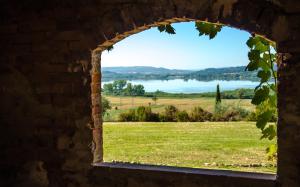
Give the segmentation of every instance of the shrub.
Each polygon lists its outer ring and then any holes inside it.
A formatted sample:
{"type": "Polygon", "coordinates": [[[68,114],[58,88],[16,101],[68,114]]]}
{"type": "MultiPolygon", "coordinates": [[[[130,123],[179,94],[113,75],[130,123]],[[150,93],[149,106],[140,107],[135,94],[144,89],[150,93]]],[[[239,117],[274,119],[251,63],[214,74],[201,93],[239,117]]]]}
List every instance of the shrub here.
{"type": "Polygon", "coordinates": [[[163,116],[164,114],[164,121],[176,121],[176,114],[178,111],[178,109],[173,105],[169,105],[165,107],[165,110],[163,116]]]}
{"type": "Polygon", "coordinates": [[[107,112],[107,111],[111,109],[111,104],[109,100],[104,97],[101,97],[102,107],[102,116],[104,116],[107,112]]]}
{"type": "Polygon", "coordinates": [[[152,114],[151,107],[147,107],[141,106],[136,109],[136,115],[137,121],[159,121],[159,119],[158,114],[154,113],[153,112],[152,114]]]}
{"type": "Polygon", "coordinates": [[[210,121],[212,118],[212,114],[209,112],[205,110],[200,107],[197,107],[193,108],[193,109],[190,114],[190,120],[196,122],[210,121]]]}
{"type": "Polygon", "coordinates": [[[214,115],[213,116],[213,120],[216,121],[236,121],[247,120],[247,119],[249,115],[249,111],[243,108],[238,105],[237,106],[233,106],[222,104],[218,104],[220,105],[216,106],[214,115]]]}
{"type": "Polygon", "coordinates": [[[129,110],[128,112],[121,113],[119,116],[119,121],[126,122],[133,121],[137,121],[136,118],[135,110],[131,109],[133,110],[129,110]]]}
{"type": "Polygon", "coordinates": [[[178,111],[176,114],[176,121],[181,122],[186,122],[190,121],[188,113],[184,110],[185,111],[178,111]]]}
{"type": "Polygon", "coordinates": [[[119,116],[119,121],[132,121],[149,122],[147,121],[155,122],[159,121],[159,115],[155,113],[152,113],[151,109],[152,108],[148,107],[141,106],[136,109],[137,110],[132,109],[127,112],[121,113],[119,116]]]}
{"type": "Polygon", "coordinates": [[[247,110],[243,108],[238,105],[238,106],[233,107],[233,110],[236,111],[239,117],[238,121],[239,120],[247,120],[247,119],[250,114],[251,113],[247,110]]]}
{"type": "Polygon", "coordinates": [[[162,122],[168,122],[168,120],[166,116],[167,115],[165,115],[161,113],[159,113],[159,117],[158,115],[159,119],[159,121],[162,122]]]}

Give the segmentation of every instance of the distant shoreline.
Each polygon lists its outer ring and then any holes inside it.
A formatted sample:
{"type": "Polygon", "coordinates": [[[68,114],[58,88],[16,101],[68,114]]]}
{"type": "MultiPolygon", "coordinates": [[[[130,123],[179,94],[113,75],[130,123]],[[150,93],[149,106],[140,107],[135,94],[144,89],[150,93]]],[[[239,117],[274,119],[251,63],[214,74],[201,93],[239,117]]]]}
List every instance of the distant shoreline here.
{"type": "MultiPolygon", "coordinates": [[[[215,97],[216,92],[212,92],[196,93],[170,93],[161,91],[157,91],[155,92],[146,92],[144,96],[134,96],[137,97],[147,97],[170,98],[190,98],[209,97],[215,97]]],[[[254,95],[254,89],[246,89],[243,88],[239,89],[223,91],[221,93],[223,99],[252,99],[252,98],[254,95]]],[[[116,96],[118,95],[105,95],[103,92],[103,96],[116,96]]],[[[131,96],[118,96],[120,97],[133,97],[131,96]]]]}

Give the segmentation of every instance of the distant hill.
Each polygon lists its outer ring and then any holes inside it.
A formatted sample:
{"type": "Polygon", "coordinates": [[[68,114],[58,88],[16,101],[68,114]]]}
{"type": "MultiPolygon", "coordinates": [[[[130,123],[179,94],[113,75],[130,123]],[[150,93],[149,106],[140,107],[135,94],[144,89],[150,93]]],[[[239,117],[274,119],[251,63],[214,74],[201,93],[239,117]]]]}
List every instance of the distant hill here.
{"type": "Polygon", "coordinates": [[[148,66],[135,66],[131,67],[102,67],[102,80],[105,81],[117,80],[121,79],[128,80],[162,80],[183,79],[187,80],[190,79],[194,79],[203,81],[218,80],[249,80],[256,81],[258,80],[257,75],[256,77],[257,72],[253,72],[245,71],[245,66],[232,67],[218,68],[211,68],[200,70],[181,70],[175,69],[159,68],[148,66]]]}
{"type": "Polygon", "coordinates": [[[191,70],[184,70],[170,69],[159,67],[160,68],[148,66],[125,66],[123,67],[104,67],[102,68],[102,72],[109,72],[121,74],[184,74],[192,72],[191,70]]]}
{"type": "Polygon", "coordinates": [[[245,71],[246,67],[247,66],[237,66],[239,67],[235,67],[215,68],[210,68],[193,72],[188,75],[185,76],[185,79],[207,80],[258,80],[257,75],[256,77],[257,72],[256,71],[250,72],[252,71],[245,71]]]}

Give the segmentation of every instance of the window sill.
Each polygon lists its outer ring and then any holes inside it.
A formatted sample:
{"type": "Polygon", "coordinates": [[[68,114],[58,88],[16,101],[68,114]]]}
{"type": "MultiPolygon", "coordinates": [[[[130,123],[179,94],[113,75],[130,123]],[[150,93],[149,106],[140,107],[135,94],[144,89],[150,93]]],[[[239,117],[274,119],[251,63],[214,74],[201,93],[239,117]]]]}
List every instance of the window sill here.
{"type": "Polygon", "coordinates": [[[185,181],[184,183],[198,184],[205,185],[228,186],[275,186],[276,180],[276,175],[272,174],[245,172],[234,171],[224,170],[200,169],[192,168],[186,168],[167,166],[158,166],[141,164],[119,163],[112,163],[105,162],[101,163],[97,163],[93,164],[95,170],[100,169],[111,173],[107,176],[111,176],[113,178],[114,175],[118,177],[118,174],[123,177],[123,181],[127,178],[143,179],[143,181],[164,181],[168,183],[174,183],[174,181],[178,181],[176,183],[185,181]]]}

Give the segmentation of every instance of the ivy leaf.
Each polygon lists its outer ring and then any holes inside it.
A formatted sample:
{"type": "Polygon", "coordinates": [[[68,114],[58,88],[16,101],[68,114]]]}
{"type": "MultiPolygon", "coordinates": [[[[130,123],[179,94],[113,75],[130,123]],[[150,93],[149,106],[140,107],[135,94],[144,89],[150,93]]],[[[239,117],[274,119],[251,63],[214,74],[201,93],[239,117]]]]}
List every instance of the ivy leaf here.
{"type": "Polygon", "coordinates": [[[109,52],[113,50],[114,49],[113,45],[109,46],[108,46],[106,50],[109,52]]]}
{"type": "Polygon", "coordinates": [[[277,94],[276,93],[274,94],[269,96],[269,102],[271,106],[271,107],[276,108],[277,106],[277,94]]]}
{"type": "Polygon", "coordinates": [[[248,43],[246,43],[248,47],[252,49],[257,43],[258,41],[259,43],[259,41],[258,37],[250,37],[247,42],[248,43]]]}
{"type": "Polygon", "coordinates": [[[250,61],[246,68],[246,70],[251,71],[257,70],[260,66],[260,51],[256,50],[252,50],[248,53],[248,57],[250,61]]]}
{"type": "Polygon", "coordinates": [[[267,99],[269,95],[269,87],[265,86],[262,87],[256,90],[253,98],[251,102],[252,104],[257,105],[261,104],[263,101],[267,100],[267,99]]]}
{"type": "Polygon", "coordinates": [[[165,32],[169,34],[176,34],[175,31],[175,29],[170,25],[172,24],[167,24],[169,25],[161,25],[157,27],[160,32],[165,32]]]}
{"type": "Polygon", "coordinates": [[[265,61],[264,59],[260,59],[258,63],[258,66],[262,68],[262,69],[266,71],[270,71],[270,66],[269,61],[265,61]]]}
{"type": "Polygon", "coordinates": [[[176,34],[175,31],[175,29],[169,24],[165,26],[165,31],[169,34],[176,34]]]}
{"type": "Polygon", "coordinates": [[[260,51],[258,50],[252,50],[248,53],[248,57],[251,62],[253,61],[258,62],[260,59],[260,51]]]}
{"type": "Polygon", "coordinates": [[[259,64],[257,62],[253,61],[249,63],[246,67],[246,71],[253,71],[258,69],[259,68],[259,64]]]}
{"type": "Polygon", "coordinates": [[[222,27],[221,25],[217,25],[212,23],[200,22],[195,22],[195,26],[196,28],[199,32],[199,36],[205,35],[209,36],[210,39],[213,39],[217,34],[217,33],[221,31],[222,27]]]}
{"type": "Polygon", "coordinates": [[[210,34],[209,35],[209,39],[213,39],[215,37],[219,31],[215,30],[212,30],[210,34]]]}
{"type": "Polygon", "coordinates": [[[256,36],[262,44],[267,46],[272,45],[272,42],[271,42],[260,36],[256,36]]]}
{"type": "Polygon", "coordinates": [[[268,110],[264,112],[258,116],[258,119],[256,123],[257,128],[258,128],[262,130],[264,129],[268,122],[268,120],[269,122],[271,118],[273,113],[271,110],[268,110]]]}
{"type": "Polygon", "coordinates": [[[160,25],[157,27],[160,32],[164,32],[166,29],[165,25],[160,25]]]}
{"type": "Polygon", "coordinates": [[[263,130],[262,129],[263,137],[262,135],[261,139],[268,138],[270,140],[272,140],[276,135],[276,130],[275,125],[269,125],[268,127],[263,130]]]}
{"type": "Polygon", "coordinates": [[[271,72],[269,71],[260,70],[257,74],[257,78],[258,76],[261,80],[261,83],[267,82],[270,78],[271,76],[271,72]]]}
{"type": "Polygon", "coordinates": [[[261,42],[257,42],[254,48],[254,49],[259,51],[263,53],[264,52],[268,51],[269,47],[269,46],[264,44],[261,42]]]}

